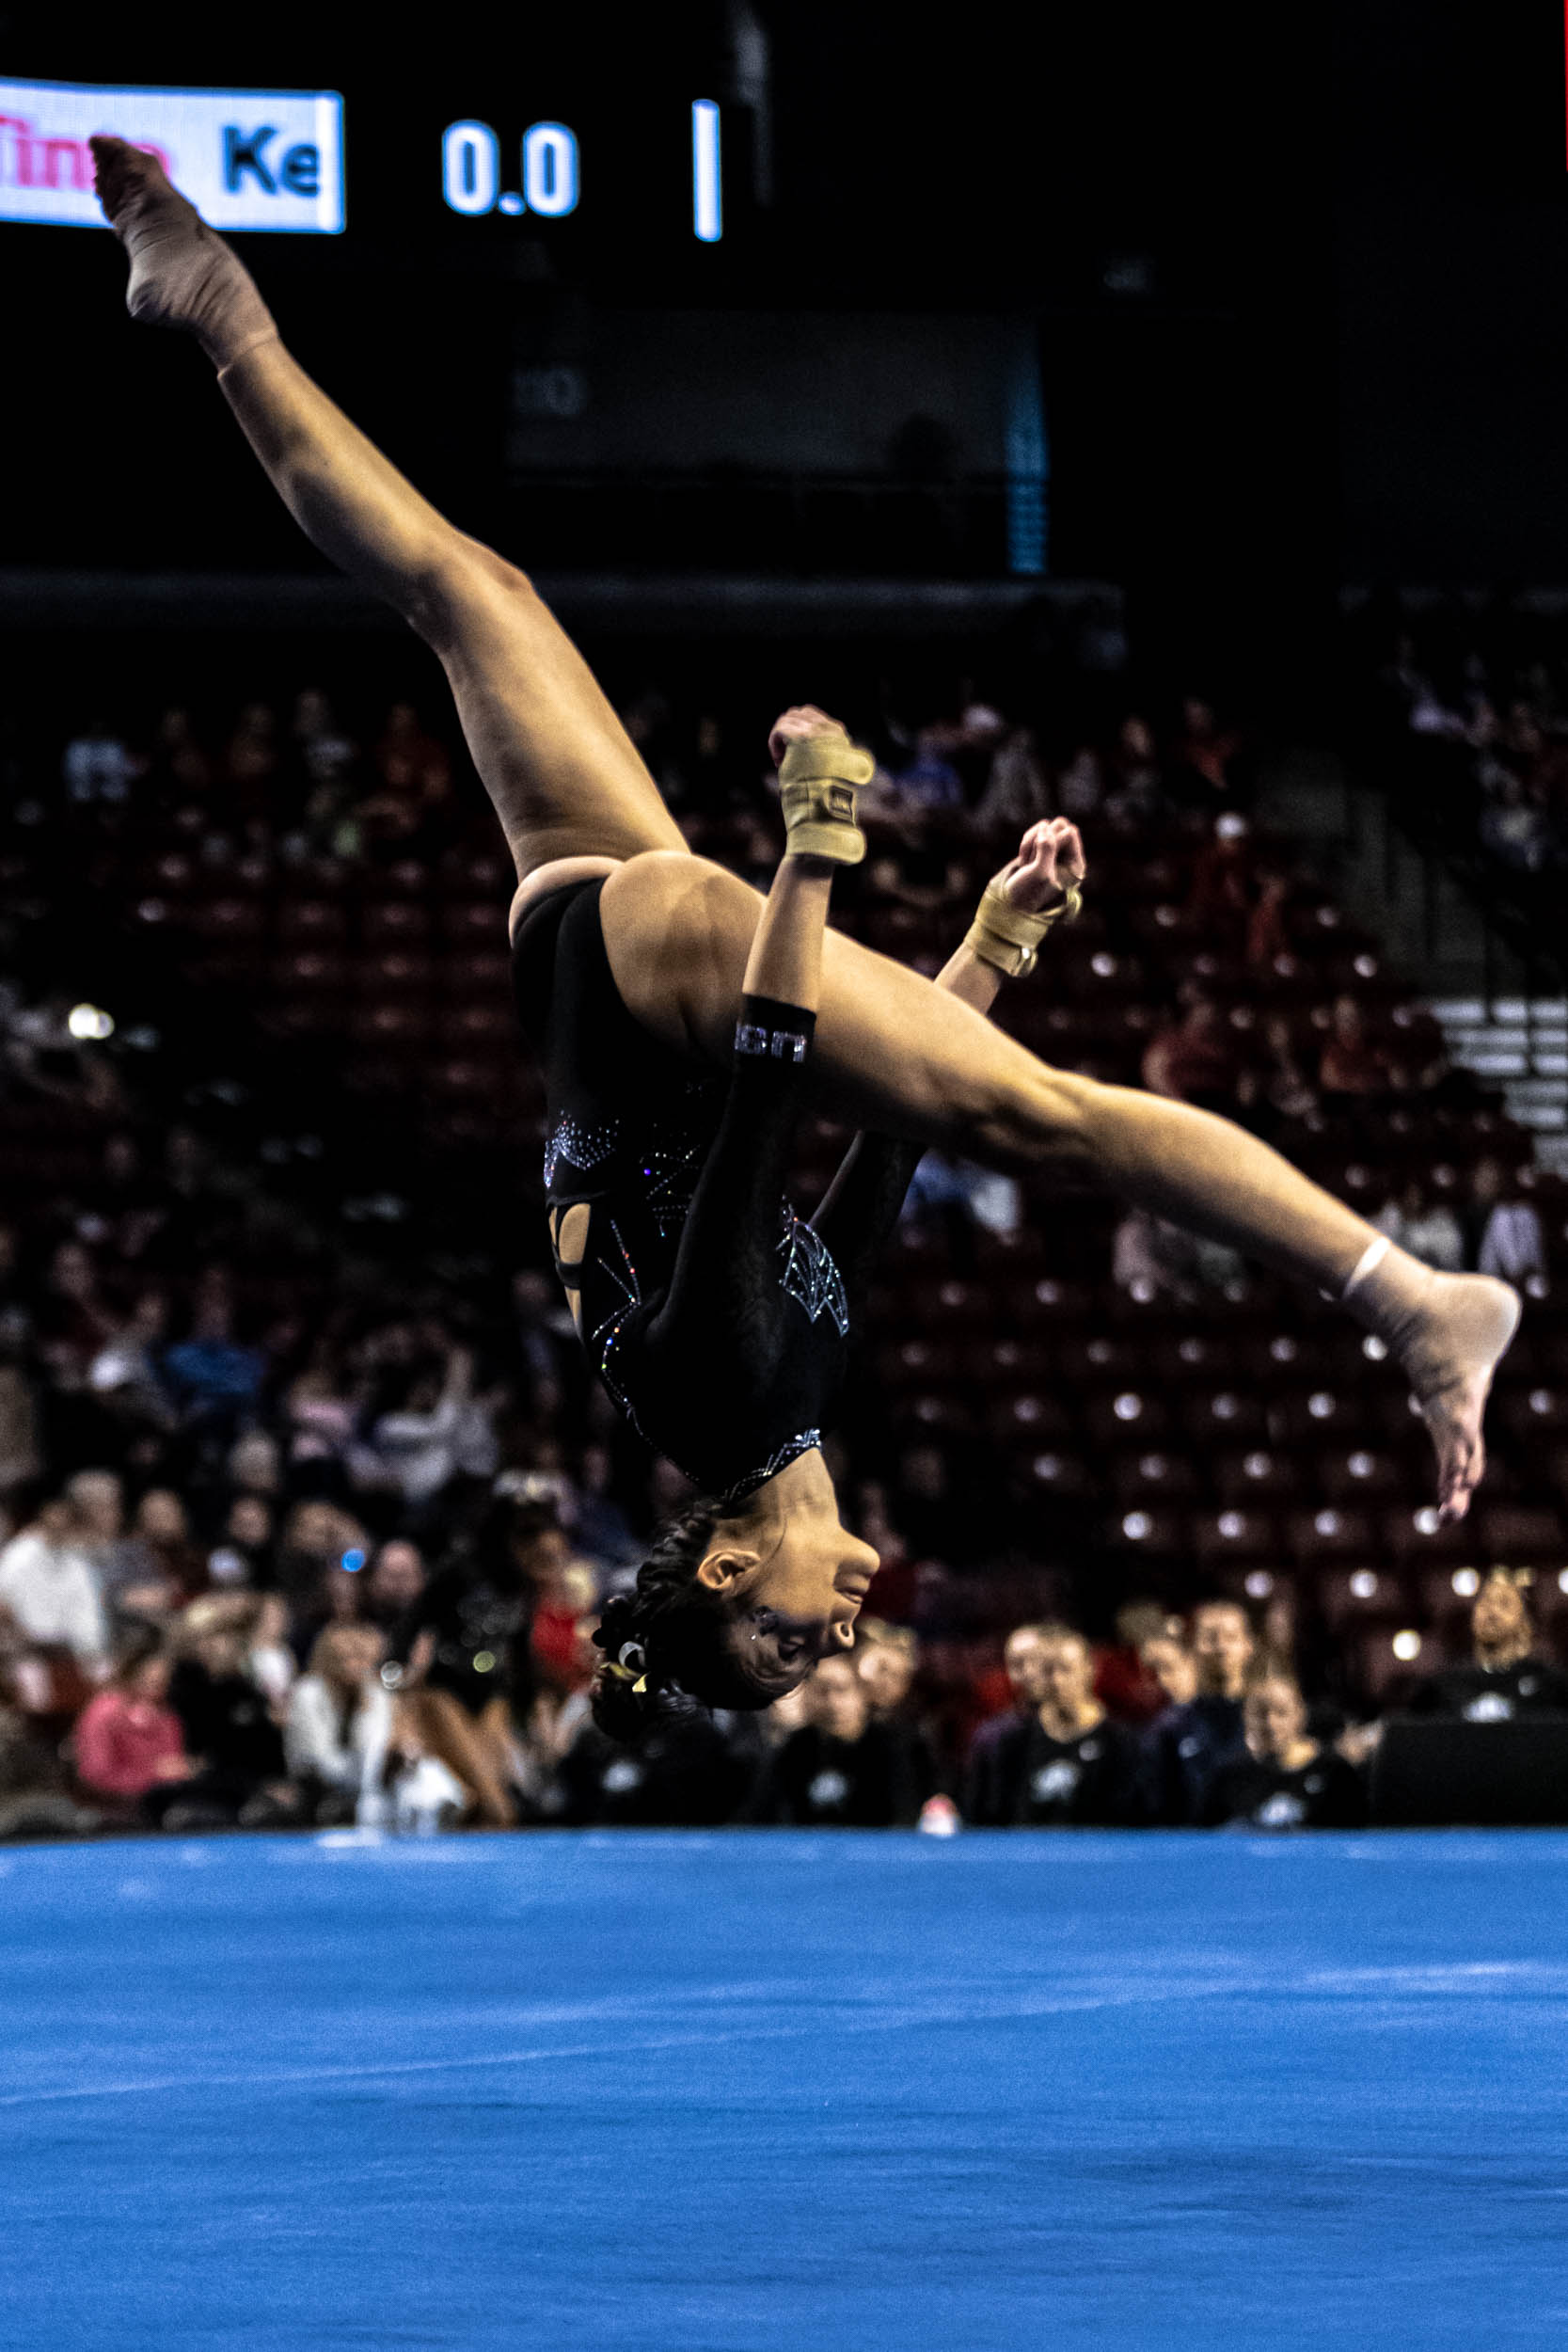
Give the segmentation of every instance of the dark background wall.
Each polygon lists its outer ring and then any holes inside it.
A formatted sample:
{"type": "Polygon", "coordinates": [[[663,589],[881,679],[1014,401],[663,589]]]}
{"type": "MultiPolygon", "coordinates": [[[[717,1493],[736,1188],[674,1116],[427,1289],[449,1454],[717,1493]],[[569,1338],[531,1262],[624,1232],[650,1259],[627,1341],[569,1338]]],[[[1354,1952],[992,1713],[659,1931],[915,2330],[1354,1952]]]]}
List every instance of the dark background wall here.
{"type": "MultiPolygon", "coordinates": [[[[348,100],[350,230],[341,240],[252,239],[249,252],[304,358],[460,519],[530,558],[531,427],[518,433],[515,372],[575,334],[590,348],[629,319],[664,371],[634,462],[707,463],[694,421],[712,407],[715,375],[767,330],[740,324],[683,338],[656,313],[859,316],[936,320],[949,358],[964,316],[1009,322],[976,338],[973,409],[993,408],[996,354],[1019,329],[1036,338],[1052,450],[1051,568],[1126,583],[1136,626],[1289,684],[1313,671],[1341,578],[1561,580],[1568,564],[1568,479],[1560,421],[1568,372],[1568,245],[1560,14],[1548,0],[1485,11],[1450,0],[1345,0],[1337,13],[1125,0],[1028,11],[980,0],[940,26],[885,0],[756,2],[749,23],[718,1],[672,12],[582,8],[560,26],[499,13],[368,39],[362,10],[279,8],[259,21],[131,32],[106,11],[0,15],[0,67],[40,77],[338,87],[348,100]],[[584,201],[570,221],[459,221],[439,201],[439,129],[459,114],[493,120],[506,147],[530,119],[568,119],[583,140],[584,201]],[[699,93],[725,101],[728,225],[719,247],[690,237],[685,109],[699,93]],[[758,33],[771,71],[757,103],[758,33]]],[[[301,548],[251,473],[191,351],[135,333],[118,315],[120,262],[105,237],[4,227],[8,360],[0,376],[0,425],[8,455],[5,563],[297,566],[301,548]]],[[[838,371],[827,438],[890,464],[897,387],[879,379],[856,415],[838,371]]],[[[782,370],[779,446],[800,434],[800,369],[782,370]]]]}

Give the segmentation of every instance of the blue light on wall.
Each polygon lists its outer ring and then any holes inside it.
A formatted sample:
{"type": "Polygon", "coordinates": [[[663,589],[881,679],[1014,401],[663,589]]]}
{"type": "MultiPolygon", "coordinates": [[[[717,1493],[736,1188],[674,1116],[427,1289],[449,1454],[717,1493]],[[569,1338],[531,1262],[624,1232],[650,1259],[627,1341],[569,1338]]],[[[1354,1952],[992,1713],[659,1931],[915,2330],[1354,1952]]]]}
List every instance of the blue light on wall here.
{"type": "Polygon", "coordinates": [[[722,236],[721,159],[720,108],[714,102],[699,100],[692,104],[692,184],[694,234],[700,242],[717,243],[722,236]]]}
{"type": "Polygon", "coordinates": [[[1048,570],[1050,464],[1037,343],[1032,323],[1022,336],[1009,371],[1006,427],[1006,520],[1008,569],[1015,576],[1042,576],[1048,570]]]}

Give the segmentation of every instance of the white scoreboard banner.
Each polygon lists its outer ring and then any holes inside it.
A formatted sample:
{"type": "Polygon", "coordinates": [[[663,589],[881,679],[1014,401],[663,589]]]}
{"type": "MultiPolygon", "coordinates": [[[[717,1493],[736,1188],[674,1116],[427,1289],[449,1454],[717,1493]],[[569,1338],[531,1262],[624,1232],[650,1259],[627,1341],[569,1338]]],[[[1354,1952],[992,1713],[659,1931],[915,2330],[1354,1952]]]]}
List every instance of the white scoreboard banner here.
{"type": "Polygon", "coordinates": [[[225,230],[337,233],[344,228],[341,98],[332,92],[185,90],[0,81],[0,220],[101,227],[104,224],[94,196],[89,136],[108,133],[158,153],[171,180],[214,227],[225,230]]]}

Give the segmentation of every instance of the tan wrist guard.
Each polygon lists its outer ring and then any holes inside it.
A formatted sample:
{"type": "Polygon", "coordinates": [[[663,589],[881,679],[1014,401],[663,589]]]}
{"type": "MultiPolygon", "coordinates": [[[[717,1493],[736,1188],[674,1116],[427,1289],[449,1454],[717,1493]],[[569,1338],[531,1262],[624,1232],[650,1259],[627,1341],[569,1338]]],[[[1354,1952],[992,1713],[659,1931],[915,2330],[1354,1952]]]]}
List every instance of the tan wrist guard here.
{"type": "Polygon", "coordinates": [[[1074,920],[1081,909],[1082,894],[1078,884],[1069,883],[1060,903],[1039,914],[1028,914],[1015,907],[1006,894],[988,884],[965,942],[977,958],[1010,978],[1027,977],[1033,970],[1040,944],[1051,928],[1061,919],[1074,920]]]}
{"type": "Polygon", "coordinates": [[[786,833],[786,852],[851,865],[863,861],[866,843],[855,820],[857,787],[871,781],[875,765],[871,755],[837,736],[814,738],[788,745],[780,768],[781,800],[786,833]]]}

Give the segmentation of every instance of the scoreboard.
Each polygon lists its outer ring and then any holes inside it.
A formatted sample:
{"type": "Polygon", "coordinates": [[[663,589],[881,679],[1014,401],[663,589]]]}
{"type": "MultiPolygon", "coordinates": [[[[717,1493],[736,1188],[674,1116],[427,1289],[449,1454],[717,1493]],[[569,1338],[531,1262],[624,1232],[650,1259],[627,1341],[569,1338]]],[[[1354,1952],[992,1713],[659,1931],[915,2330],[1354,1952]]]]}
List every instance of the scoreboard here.
{"type": "MultiPolygon", "coordinates": [[[[345,103],[337,91],[166,88],[80,84],[0,82],[0,221],[78,227],[103,226],[93,194],[89,137],[109,132],[157,153],[175,183],[220,230],[336,235],[347,227],[352,204],[345,166],[345,103]]],[[[537,119],[508,139],[487,120],[471,115],[413,132],[413,180],[439,197],[448,214],[470,221],[491,215],[546,224],[611,202],[626,190],[624,157],[600,172],[616,142],[605,135],[595,149],[566,120],[537,119]]],[[[724,227],[721,110],[715,99],[697,96],[684,107],[689,232],[699,244],[718,244],[724,227]]],[[[675,106],[664,101],[663,179],[673,179],[675,106]]]]}

